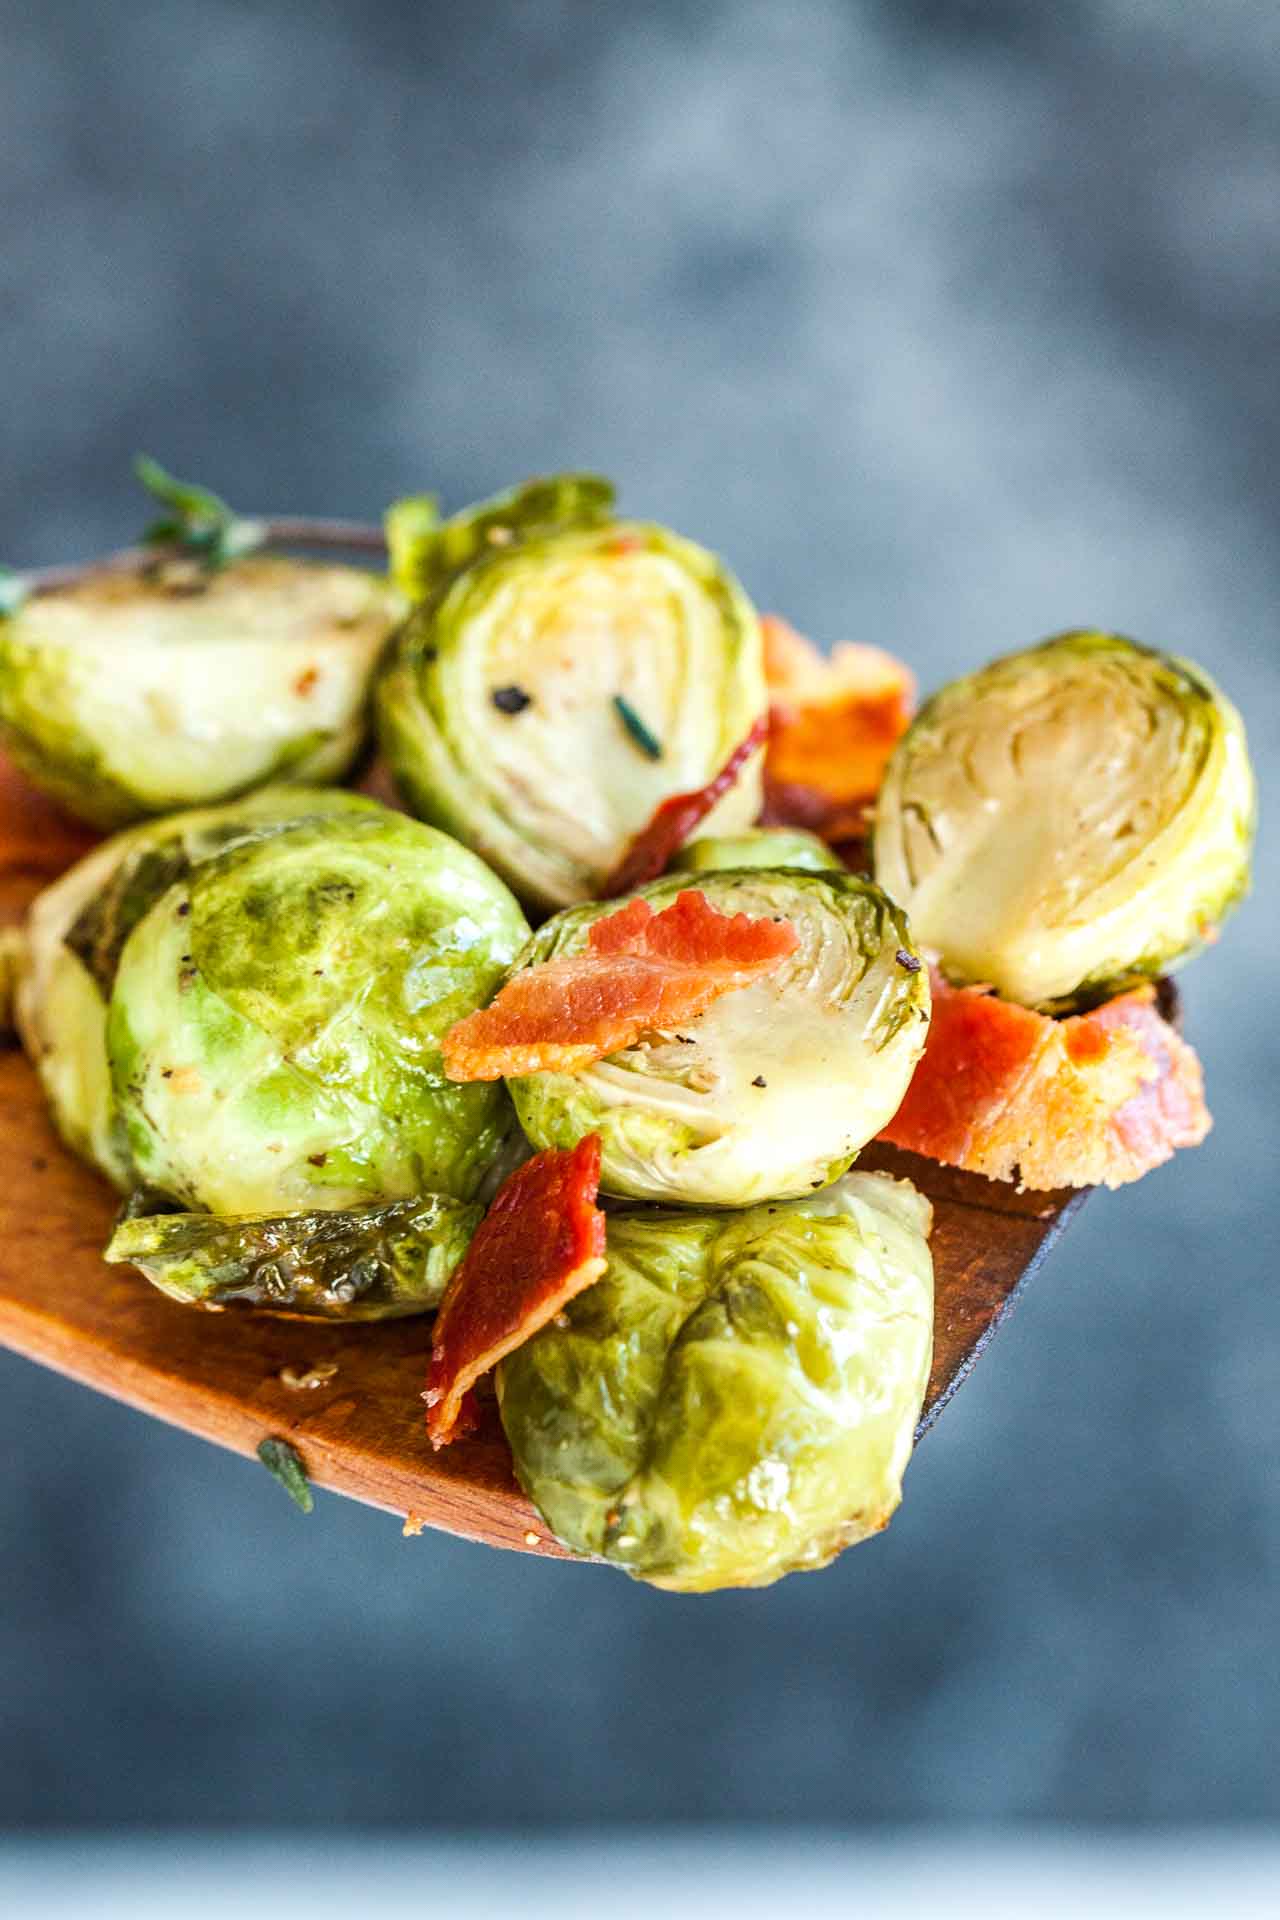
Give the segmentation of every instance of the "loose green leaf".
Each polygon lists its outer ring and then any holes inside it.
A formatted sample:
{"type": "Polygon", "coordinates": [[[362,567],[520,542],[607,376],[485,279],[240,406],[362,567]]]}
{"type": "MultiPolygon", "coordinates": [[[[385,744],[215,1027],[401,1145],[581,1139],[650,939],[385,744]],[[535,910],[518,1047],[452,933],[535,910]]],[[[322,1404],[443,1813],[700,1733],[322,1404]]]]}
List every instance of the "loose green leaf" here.
{"type": "Polygon", "coordinates": [[[613,704],[630,736],[649,758],[656,761],[663,757],[662,744],[627,699],[620,694],[614,696],[613,704]]]}
{"type": "Polygon", "coordinates": [[[20,608],[28,597],[30,589],[27,581],[23,576],[5,567],[0,567],[0,617],[11,616],[20,608]]]}
{"type": "Polygon", "coordinates": [[[312,1513],[314,1506],[314,1500],[305,1467],[296,1450],[287,1441],[270,1437],[260,1442],[256,1456],[304,1513],[312,1513]]]}
{"type": "Polygon", "coordinates": [[[266,538],[266,524],[236,515],[224,499],[207,489],[178,479],[147,454],[139,454],[135,460],[135,473],[143,487],[169,510],[166,516],[150,524],[142,536],[145,544],[177,547],[198,558],[208,571],[217,571],[235,559],[261,546],[266,538]]]}
{"type": "MultiPolygon", "coordinates": [[[[269,1215],[237,1215],[174,1211],[172,1202],[145,1188],[127,1201],[103,1256],[110,1263],[131,1263],[168,1296],[188,1305],[245,1306],[330,1319],[375,1320],[436,1309],[482,1215],[481,1207],[432,1194],[350,1208],[269,1215]]],[[[319,1173],[329,1157],[321,1152],[312,1158],[319,1173]]]]}

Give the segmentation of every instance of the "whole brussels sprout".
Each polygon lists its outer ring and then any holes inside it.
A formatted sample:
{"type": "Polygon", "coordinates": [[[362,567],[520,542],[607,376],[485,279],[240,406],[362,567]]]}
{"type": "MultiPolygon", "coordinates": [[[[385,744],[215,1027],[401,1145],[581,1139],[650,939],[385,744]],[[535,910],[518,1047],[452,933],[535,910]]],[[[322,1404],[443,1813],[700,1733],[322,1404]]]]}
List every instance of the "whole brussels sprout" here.
{"type": "Polygon", "coordinates": [[[435,830],[370,803],[362,809],[295,823],[283,832],[234,844],[178,878],[134,926],[120,952],[106,1022],[112,1084],[136,1177],[187,1206],[227,1214],[343,1208],[430,1192],[470,1198],[507,1131],[507,1107],[500,1087],[451,1085],[443,1075],[438,1043],[445,1029],[489,998],[528,932],[512,896],[475,856],[435,830]]]}
{"type": "Polygon", "coordinates": [[[696,873],[763,867],[773,869],[799,868],[811,871],[843,870],[844,862],[818,835],[799,828],[753,827],[734,835],[702,836],[687,843],[671,862],[672,870],[696,873]]]}
{"type": "Polygon", "coordinates": [[[1167,972],[1201,946],[1248,888],[1256,796],[1242,721],[1233,706],[1199,668],[1114,634],[1072,631],[946,686],[925,706],[893,754],[875,810],[875,877],[909,914],[918,941],[938,953],[950,979],[988,985],[1008,998],[1051,1013],[1092,1004],[1137,980],[1167,972]]]}
{"type": "MultiPolygon", "coordinates": [[[[708,551],[660,527],[612,518],[612,488],[587,476],[567,476],[516,490],[424,533],[415,552],[400,554],[398,577],[426,597],[402,630],[378,682],[377,709],[382,750],[412,811],[470,844],[534,906],[554,907],[592,898],[661,801],[709,781],[766,709],[762,644],[757,614],[734,578],[708,551]]],[[[710,816],[715,828],[731,831],[749,825],[760,809],[761,781],[758,755],[710,816]]]]}
{"type": "MultiPolygon", "coordinates": [[[[929,1015],[929,981],[899,910],[870,881],[848,874],[758,870],[705,873],[699,889],[719,913],[785,917],[800,937],[797,950],[760,981],[726,994],[676,1032],[655,1033],[577,1073],[542,1072],[508,1082],[523,1129],[537,1148],[569,1146],[597,1131],[603,1142],[602,1190],[616,1196],[699,1205],[739,1206],[814,1189],[834,1180],[895,1113],[923,1048],[929,1015]]],[[[615,902],[564,910],[537,930],[516,963],[523,968],[584,950],[593,921],[618,909],[615,902]]],[[[674,874],[639,890],[657,912],[673,902],[689,880],[674,874]]]]}
{"type": "Polygon", "coordinates": [[[376,803],[338,790],[264,789],[239,802],[151,822],[121,833],[79,861],[33,901],[15,961],[14,1016],[19,1035],[41,1081],[56,1127],[66,1143],[127,1193],[136,1185],[136,1175],[112,1091],[106,1048],[107,1009],[121,949],[129,932],[171,885],[199,861],[239,841],[279,831],[300,819],[339,813],[377,811],[376,803]]]}
{"type": "Polygon", "coordinates": [[[559,1540],[665,1589],[691,1592],[768,1584],[790,1571],[814,1569],[886,1524],[896,1507],[930,1370],[934,1316],[929,1204],[912,1186],[880,1174],[852,1173],[820,1194],[737,1213],[645,1212],[609,1217],[606,1272],[553,1322],[501,1362],[497,1377],[501,1415],[522,1484],[559,1540]]]}
{"type": "Polygon", "coordinates": [[[187,559],[162,561],[136,572],[98,571],[71,585],[31,595],[0,619],[0,739],[31,779],[78,817],[107,830],[174,809],[225,800],[272,781],[323,782],[344,775],[367,739],[369,683],[376,660],[407,604],[388,582],[360,569],[258,554],[209,573],[187,559]]]}

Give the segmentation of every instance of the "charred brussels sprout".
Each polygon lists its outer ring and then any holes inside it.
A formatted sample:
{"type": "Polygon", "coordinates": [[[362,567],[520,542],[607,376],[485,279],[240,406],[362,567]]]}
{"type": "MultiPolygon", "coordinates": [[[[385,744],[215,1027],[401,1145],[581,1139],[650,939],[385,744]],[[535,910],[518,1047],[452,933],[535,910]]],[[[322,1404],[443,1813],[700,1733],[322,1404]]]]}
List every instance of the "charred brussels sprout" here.
{"type": "Polygon", "coordinates": [[[561,1317],[501,1362],[497,1378],[501,1412],[520,1480],[559,1540],[661,1587],[691,1592],[768,1584],[790,1571],[821,1567],[843,1548],[884,1527],[897,1506],[930,1367],[933,1315],[928,1203],[911,1186],[878,1174],[853,1173],[819,1195],[739,1213],[640,1213],[609,1218],[605,1276],[569,1304],[561,1317]]]}
{"type": "Polygon", "coordinates": [[[210,573],[188,559],[161,560],[138,573],[96,572],[74,585],[32,595],[0,622],[0,739],[31,778],[76,816],[107,829],[179,808],[221,801],[273,781],[327,781],[347,772],[366,738],[369,683],[376,660],[406,604],[387,582],[358,569],[272,556],[252,556],[210,573]]]}
{"type": "Polygon", "coordinates": [[[249,1305],[277,1312],[347,1320],[381,1319],[434,1310],[482,1215],[483,1207],[432,1195],[334,1211],[247,1217],[156,1210],[145,1192],[126,1208],[104,1253],[107,1262],[133,1264],[161,1290],[182,1303],[206,1306],[249,1305]]]}
{"type": "Polygon", "coordinates": [[[754,827],[734,835],[702,836],[688,843],[671,863],[673,870],[699,874],[712,871],[757,868],[783,869],[799,868],[811,871],[843,870],[844,863],[818,835],[796,828],[754,827]]]}
{"type": "MultiPolygon", "coordinates": [[[[380,677],[377,704],[382,748],[413,811],[473,846],[529,902],[550,908],[592,898],[661,801],[711,780],[766,707],[758,616],[733,577],[708,551],[658,526],[613,519],[611,488],[589,476],[569,476],[519,489],[401,543],[396,574],[420,599],[380,677]]],[[[759,812],[761,789],[758,757],[711,816],[721,830],[745,828],[759,812]]]]}
{"type": "Polygon", "coordinates": [[[920,944],[937,951],[954,981],[989,984],[1006,997],[1050,1012],[1105,999],[1127,983],[1167,971],[1198,949],[1247,890],[1255,799],[1243,725],[1235,709],[1200,669],[1116,635],[1075,631],[1003,660],[946,687],[926,705],[894,753],[876,806],[875,877],[907,911],[920,944]]]}
{"type": "MultiPolygon", "coordinates": [[[[929,1011],[929,984],[901,914],[876,886],[851,874],[761,870],[705,873],[698,888],[719,913],[786,918],[798,934],[798,949],[760,981],[727,994],[674,1032],[657,1032],[575,1074],[543,1072],[508,1082],[524,1131],[537,1147],[566,1147],[595,1131],[603,1140],[603,1191],[637,1199],[732,1207],[802,1193],[834,1180],[896,1112],[925,1041],[929,1011]]],[[[593,921],[618,909],[610,902],[566,910],[540,927],[519,958],[524,967],[584,950],[593,921]]],[[[656,912],[671,904],[689,881],[677,874],[640,890],[656,912]]]]}
{"type": "Polygon", "coordinates": [[[506,1110],[501,1088],[450,1085],[441,1071],[441,1033],[490,996],[528,930],[512,896],[475,856],[435,830],[369,803],[326,819],[301,820],[280,833],[235,844],[179,877],[134,926],[120,950],[106,1023],[112,1085],[136,1178],[189,1207],[224,1213],[269,1213],[352,1207],[427,1192],[470,1198],[506,1134],[506,1110]]]}
{"type": "Polygon", "coordinates": [[[107,1011],[121,949],[128,934],[172,884],[202,860],[238,842],[285,830],[299,819],[377,810],[375,803],[337,790],[265,789],[237,803],[149,823],[118,835],[85,857],[37,897],[30,911],[15,966],[14,1014],[19,1034],[38,1074],[56,1126],[67,1143],[126,1192],[135,1185],[135,1175],[112,1091],[105,1039],[107,1011]]]}

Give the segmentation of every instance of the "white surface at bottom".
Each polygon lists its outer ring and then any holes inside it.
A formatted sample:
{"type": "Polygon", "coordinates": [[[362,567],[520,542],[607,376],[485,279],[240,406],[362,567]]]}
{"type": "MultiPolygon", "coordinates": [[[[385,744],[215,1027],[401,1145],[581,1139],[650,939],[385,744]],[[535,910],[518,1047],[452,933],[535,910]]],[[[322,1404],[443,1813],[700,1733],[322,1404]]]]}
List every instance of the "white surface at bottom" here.
{"type": "Polygon", "coordinates": [[[485,1832],[415,1840],[372,1834],[335,1842],[324,1837],[161,1834],[97,1839],[80,1835],[0,1838],[0,1913],[18,1920],[221,1920],[319,1920],[355,1914],[390,1920],[440,1913],[452,1920],[545,1920],[601,1915],[610,1920],[719,1920],[778,1920],[779,1915],[856,1916],[856,1920],[935,1913],[942,1920],[1049,1920],[1084,1914],[1091,1920],[1212,1915],[1247,1920],[1280,1912],[1280,1833],[1162,1831],[1135,1838],[1059,1831],[1002,1837],[942,1837],[927,1830],[837,1834],[786,1829],[745,1834],[656,1829],[644,1834],[522,1838],[485,1832]]]}

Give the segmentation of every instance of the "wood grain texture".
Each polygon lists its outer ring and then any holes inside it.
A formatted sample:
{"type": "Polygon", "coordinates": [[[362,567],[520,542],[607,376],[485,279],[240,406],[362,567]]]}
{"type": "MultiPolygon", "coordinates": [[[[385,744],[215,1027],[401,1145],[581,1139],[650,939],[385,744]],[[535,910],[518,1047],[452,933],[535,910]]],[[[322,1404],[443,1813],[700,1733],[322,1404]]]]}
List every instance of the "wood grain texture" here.
{"type": "MultiPolygon", "coordinates": [[[[105,1183],[63,1149],[51,1129],[35,1077],[20,1053],[0,1050],[0,1344],[175,1425],[248,1456],[270,1435],[295,1444],[314,1483],[407,1517],[411,1530],[421,1523],[498,1546],[551,1555],[564,1554],[518,1489],[492,1401],[477,1434],[435,1455],[426,1441],[422,1399],[430,1325],[421,1319],[346,1328],[237,1311],[203,1312],[174,1304],[129,1270],[107,1267],[99,1257],[118,1203],[105,1183]],[[282,1378],[326,1363],[337,1369],[320,1387],[298,1391],[282,1378]]],[[[860,1162],[913,1180],[934,1202],[935,1356],[920,1432],[931,1426],[1001,1322],[1084,1194],[1027,1194],[876,1144],[860,1162]]],[[[0,759],[0,924],[17,916],[40,886],[91,840],[31,794],[0,759]]]]}

